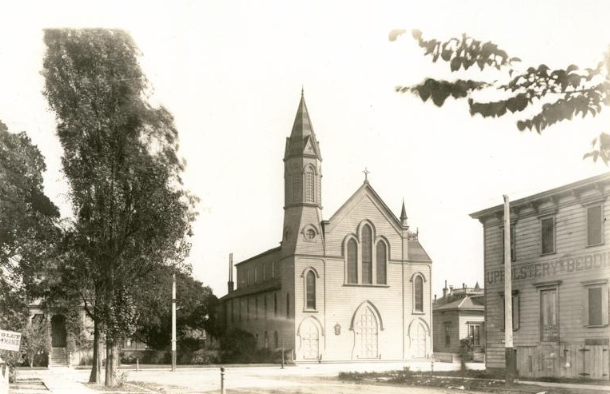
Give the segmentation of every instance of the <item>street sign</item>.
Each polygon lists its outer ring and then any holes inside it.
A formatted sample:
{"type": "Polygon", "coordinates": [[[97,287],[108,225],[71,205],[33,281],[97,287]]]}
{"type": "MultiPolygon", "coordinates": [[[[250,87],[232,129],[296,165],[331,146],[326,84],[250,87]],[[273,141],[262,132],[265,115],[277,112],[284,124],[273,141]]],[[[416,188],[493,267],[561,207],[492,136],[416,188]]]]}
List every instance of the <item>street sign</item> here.
{"type": "Polygon", "coordinates": [[[17,332],[8,331],[0,330],[0,349],[12,351],[19,351],[21,337],[21,333],[17,332]]]}

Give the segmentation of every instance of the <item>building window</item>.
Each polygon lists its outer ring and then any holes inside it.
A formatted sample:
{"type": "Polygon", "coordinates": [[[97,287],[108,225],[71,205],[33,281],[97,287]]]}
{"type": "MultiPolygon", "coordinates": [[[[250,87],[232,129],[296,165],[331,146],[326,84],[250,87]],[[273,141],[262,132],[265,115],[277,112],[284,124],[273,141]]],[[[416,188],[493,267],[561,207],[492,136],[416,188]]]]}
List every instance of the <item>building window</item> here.
{"type": "Polygon", "coordinates": [[[365,225],[362,230],[362,284],[372,284],[372,231],[369,225],[365,225]]]}
{"type": "Polygon", "coordinates": [[[272,277],[275,278],[279,278],[281,273],[280,270],[280,263],[279,261],[275,261],[274,263],[273,261],[273,272],[272,277]]]}
{"type": "Polygon", "coordinates": [[[353,239],[349,239],[347,247],[347,254],[348,276],[348,283],[352,283],[354,284],[358,282],[358,278],[357,255],[357,242],[353,239]]]}
{"type": "Polygon", "coordinates": [[[542,250],[542,254],[546,254],[555,252],[555,221],[554,217],[550,217],[541,220],[541,232],[542,250]]]}
{"type": "Polygon", "coordinates": [[[559,338],[558,309],[557,288],[540,290],[540,318],[541,342],[557,342],[559,338]]]}
{"type": "Polygon", "coordinates": [[[481,342],[480,338],[481,328],[480,324],[469,324],[469,337],[472,345],[475,346],[480,346],[481,342]]]}
{"type": "Polygon", "coordinates": [[[306,309],[311,310],[316,310],[316,292],[315,273],[310,269],[306,275],[306,309]]]}
{"type": "Polygon", "coordinates": [[[235,312],[235,307],[234,302],[235,304],[235,299],[232,299],[230,304],[231,306],[231,322],[234,323],[235,321],[235,316],[236,310],[235,312]]]}
{"type": "MultiPolygon", "coordinates": [[[[517,261],[516,260],[516,236],[515,225],[511,224],[510,229],[510,246],[511,262],[517,261]]],[[[502,234],[502,264],[504,264],[504,227],[500,227],[502,234]]]]}
{"type": "Polygon", "coordinates": [[[292,195],[293,193],[293,203],[297,203],[301,201],[303,196],[299,194],[301,194],[300,185],[301,181],[300,172],[294,172],[293,174],[292,195]]]}
{"type": "Polygon", "coordinates": [[[278,312],[277,294],[278,293],[274,293],[274,316],[277,316],[278,312]]]}
{"type": "Polygon", "coordinates": [[[377,267],[377,284],[387,284],[387,248],[385,242],[381,241],[378,242],[376,247],[377,267]]]}
{"type": "Polygon", "coordinates": [[[274,331],[274,348],[276,348],[276,350],[279,346],[279,336],[277,331],[274,331]]]}
{"type": "Polygon", "coordinates": [[[268,333],[266,330],[264,333],[264,348],[268,348],[269,346],[269,338],[268,333]]]}
{"type": "Polygon", "coordinates": [[[252,269],[248,269],[247,272],[247,285],[249,286],[253,284],[253,271],[252,269]]]}
{"type": "Polygon", "coordinates": [[[414,311],[417,312],[423,312],[423,279],[421,275],[417,275],[414,280],[414,311]]]}
{"type": "Polygon", "coordinates": [[[587,208],[587,245],[589,246],[598,245],[603,243],[602,230],[603,232],[602,225],[603,222],[602,217],[602,205],[598,205],[587,208]]]}
{"type": "Polygon", "coordinates": [[[258,265],[254,267],[254,283],[256,284],[260,282],[260,268],[258,265]]]}
{"type": "Polygon", "coordinates": [[[306,168],[305,177],[305,202],[313,203],[315,200],[315,189],[314,185],[315,179],[314,169],[310,166],[306,168]]]}
{"type": "Polygon", "coordinates": [[[251,298],[249,297],[247,297],[247,320],[250,320],[251,316],[251,298]]]}
{"type": "Polygon", "coordinates": [[[263,296],[264,306],[264,318],[267,319],[268,302],[267,301],[267,296],[266,292],[263,296]]]}
{"type": "Polygon", "coordinates": [[[445,346],[448,347],[451,345],[451,324],[450,322],[446,322],[445,324],[444,322],[444,332],[445,342],[445,346]]]}
{"type": "Polygon", "coordinates": [[[588,327],[601,327],[608,325],[608,294],[607,279],[597,280],[582,282],[585,287],[585,304],[586,320],[585,322],[588,327]]]}
{"type": "Polygon", "coordinates": [[[291,294],[287,293],[286,298],[286,317],[289,318],[290,316],[290,295],[291,294]]]}
{"type": "Polygon", "coordinates": [[[238,303],[239,311],[239,322],[242,322],[243,318],[243,312],[245,308],[243,307],[244,299],[239,299],[238,303]]]}
{"type": "MultiPolygon", "coordinates": [[[[518,330],[520,325],[520,306],[518,290],[513,291],[511,307],[512,309],[512,321],[513,331],[518,330]]],[[[501,330],[504,331],[506,323],[505,322],[505,307],[504,294],[502,291],[501,296],[502,308],[502,316],[501,318],[502,322],[502,326],[501,330]]]]}

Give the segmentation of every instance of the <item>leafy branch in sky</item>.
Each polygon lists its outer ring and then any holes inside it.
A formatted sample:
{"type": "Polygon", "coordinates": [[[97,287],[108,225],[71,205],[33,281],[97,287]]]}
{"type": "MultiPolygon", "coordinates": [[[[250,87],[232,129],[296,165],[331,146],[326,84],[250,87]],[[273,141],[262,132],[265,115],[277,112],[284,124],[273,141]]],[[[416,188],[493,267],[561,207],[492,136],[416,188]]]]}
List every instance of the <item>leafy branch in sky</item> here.
{"type": "MultiPolygon", "coordinates": [[[[492,42],[483,42],[464,34],[459,38],[451,38],[445,42],[434,39],[425,40],[419,30],[413,30],[412,35],[424,52],[424,56],[430,56],[433,62],[442,61],[448,63],[452,72],[466,71],[475,66],[482,72],[485,68],[494,68],[505,76],[505,80],[486,80],[482,74],[480,80],[461,80],[450,81],[427,78],[421,83],[414,86],[396,86],[398,92],[415,94],[425,102],[430,99],[439,107],[443,105],[448,97],[467,99],[471,116],[478,114],[484,117],[500,117],[510,113],[521,112],[530,107],[535,113],[516,122],[519,131],[532,130],[540,133],[548,127],[565,120],[571,120],[577,116],[595,116],[601,112],[604,107],[610,106],[610,49],[599,63],[593,67],[582,69],[575,65],[570,65],[564,69],[552,69],[544,64],[525,69],[515,67],[522,59],[509,56],[507,52],[492,42]],[[479,101],[474,93],[484,91],[494,91],[502,94],[503,98],[496,101],[479,101]]],[[[583,158],[601,159],[607,166],[610,162],[610,134],[603,132],[592,141],[591,151],[585,154],[583,158]]],[[[405,30],[395,30],[390,33],[390,40],[394,41],[405,30]]]]}

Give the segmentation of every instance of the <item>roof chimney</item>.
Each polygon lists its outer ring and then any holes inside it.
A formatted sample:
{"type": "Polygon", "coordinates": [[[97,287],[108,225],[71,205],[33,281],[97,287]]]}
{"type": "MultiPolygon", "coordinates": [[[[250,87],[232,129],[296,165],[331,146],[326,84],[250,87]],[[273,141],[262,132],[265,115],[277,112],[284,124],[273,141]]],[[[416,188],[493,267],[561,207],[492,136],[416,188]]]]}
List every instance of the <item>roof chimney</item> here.
{"type": "Polygon", "coordinates": [[[448,288],[447,287],[447,280],[445,280],[445,285],[443,289],[443,297],[444,299],[447,295],[448,288]]]}
{"type": "Polygon", "coordinates": [[[228,292],[230,293],[234,291],[233,271],[233,253],[230,253],[229,256],[229,273],[228,288],[228,292]]]}

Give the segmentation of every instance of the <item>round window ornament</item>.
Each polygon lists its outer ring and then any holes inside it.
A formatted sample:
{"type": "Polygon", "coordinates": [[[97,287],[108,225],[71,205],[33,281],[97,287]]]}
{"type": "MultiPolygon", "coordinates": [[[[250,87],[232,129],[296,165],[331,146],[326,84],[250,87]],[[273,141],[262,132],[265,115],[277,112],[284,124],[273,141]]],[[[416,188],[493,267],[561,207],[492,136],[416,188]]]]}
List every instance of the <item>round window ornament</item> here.
{"type": "Polygon", "coordinates": [[[310,240],[312,240],[314,239],[316,234],[314,230],[312,229],[308,229],[306,232],[306,238],[310,240]]]}
{"type": "Polygon", "coordinates": [[[341,331],[341,327],[339,323],[337,323],[334,327],[335,335],[340,335],[341,331]]]}

